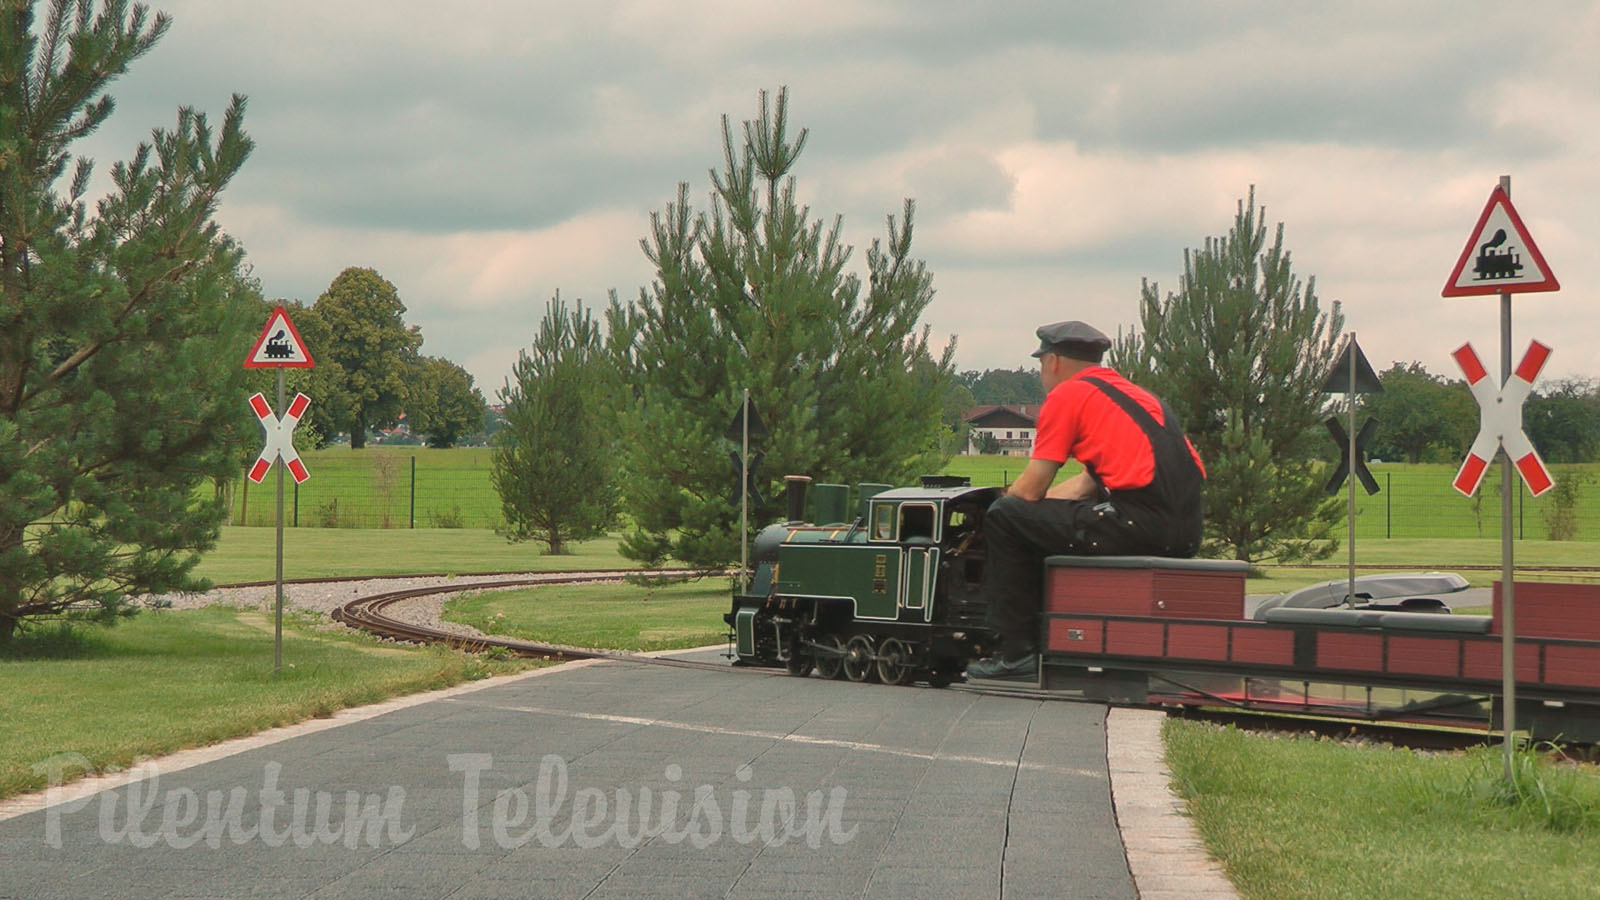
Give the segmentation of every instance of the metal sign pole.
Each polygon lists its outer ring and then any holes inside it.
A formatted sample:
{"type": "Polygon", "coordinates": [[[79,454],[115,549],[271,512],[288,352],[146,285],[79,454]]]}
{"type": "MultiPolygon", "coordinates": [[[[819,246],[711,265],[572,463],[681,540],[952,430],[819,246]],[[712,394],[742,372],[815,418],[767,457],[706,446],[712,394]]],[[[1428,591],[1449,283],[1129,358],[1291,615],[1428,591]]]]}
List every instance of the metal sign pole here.
{"type": "MultiPolygon", "coordinates": [[[[1519,483],[1514,465],[1502,442],[1500,452],[1502,464],[1501,497],[1502,569],[1502,606],[1501,610],[1502,642],[1504,755],[1505,773],[1509,781],[1513,776],[1513,763],[1516,698],[1514,590],[1513,493],[1517,491],[1519,483]]],[[[1501,389],[1509,383],[1512,371],[1511,354],[1512,331],[1511,294],[1503,291],[1500,295],[1501,353],[1501,389]]],[[[1510,196],[1510,175],[1502,175],[1499,180],[1500,187],[1510,196]]]]}
{"type": "Polygon", "coordinates": [[[749,444],[750,389],[744,389],[741,414],[742,426],[741,479],[741,567],[740,571],[741,593],[747,592],[749,584],[748,555],[749,444]]]}
{"type": "MultiPolygon", "coordinates": [[[[275,643],[274,648],[274,675],[280,674],[282,665],[282,629],[284,590],[283,556],[284,534],[284,471],[287,466],[279,464],[277,468],[276,559],[275,643]]],[[[277,372],[277,380],[278,410],[285,410],[285,377],[283,367],[278,367],[277,372]]]]}
{"type": "Polygon", "coordinates": [[[1348,409],[1349,473],[1347,477],[1348,499],[1348,533],[1349,557],[1347,603],[1353,606],[1355,599],[1354,583],[1355,579],[1355,486],[1358,460],[1356,443],[1355,410],[1357,361],[1356,344],[1356,333],[1352,331],[1349,338],[1349,358],[1348,409]]]}

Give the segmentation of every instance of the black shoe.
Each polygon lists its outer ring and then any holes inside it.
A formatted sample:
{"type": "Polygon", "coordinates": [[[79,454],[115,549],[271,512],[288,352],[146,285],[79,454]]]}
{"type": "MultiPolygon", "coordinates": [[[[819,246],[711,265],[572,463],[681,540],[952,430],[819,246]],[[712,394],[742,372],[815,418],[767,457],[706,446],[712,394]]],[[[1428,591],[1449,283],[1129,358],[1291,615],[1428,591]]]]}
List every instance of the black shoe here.
{"type": "Polygon", "coordinates": [[[975,661],[967,667],[968,679],[1003,680],[1036,679],[1038,670],[1038,655],[1030,653],[1013,659],[996,656],[975,661]]]}

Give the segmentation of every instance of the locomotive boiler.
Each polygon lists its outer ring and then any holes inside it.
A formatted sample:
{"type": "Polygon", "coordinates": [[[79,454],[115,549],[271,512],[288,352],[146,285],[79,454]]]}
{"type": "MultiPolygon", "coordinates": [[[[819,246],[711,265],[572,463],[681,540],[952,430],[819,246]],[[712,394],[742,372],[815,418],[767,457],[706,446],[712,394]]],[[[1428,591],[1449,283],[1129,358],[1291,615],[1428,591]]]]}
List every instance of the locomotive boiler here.
{"type": "Polygon", "coordinates": [[[983,518],[988,507],[1002,492],[994,487],[973,488],[965,477],[927,476],[918,487],[893,489],[883,484],[862,484],[853,511],[845,485],[817,485],[813,491],[813,523],[803,522],[810,478],[792,477],[788,480],[789,522],[766,527],[755,537],[752,575],[748,588],[734,593],[731,611],[726,615],[739,664],[781,666],[800,676],[815,670],[824,677],[902,684],[918,680],[941,686],[959,677],[968,660],[987,652],[994,639],[984,627],[985,608],[979,591],[984,567],[983,518]]]}

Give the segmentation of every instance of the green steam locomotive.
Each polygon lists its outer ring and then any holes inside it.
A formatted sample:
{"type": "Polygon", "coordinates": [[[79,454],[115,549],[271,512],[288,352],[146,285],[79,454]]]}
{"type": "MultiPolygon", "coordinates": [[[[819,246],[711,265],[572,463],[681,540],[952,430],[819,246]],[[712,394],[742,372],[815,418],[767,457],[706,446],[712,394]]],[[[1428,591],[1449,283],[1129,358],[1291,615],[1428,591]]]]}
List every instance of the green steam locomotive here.
{"type": "Polygon", "coordinates": [[[803,521],[810,478],[788,477],[788,522],[763,528],[754,541],[753,573],[747,587],[734,593],[727,621],[738,665],[783,666],[792,674],[805,677],[815,670],[821,677],[903,684],[921,680],[940,687],[956,679],[970,659],[987,654],[995,640],[984,626],[986,609],[980,593],[984,562],[983,517],[1002,490],[994,487],[972,488],[967,478],[925,475],[920,487],[892,489],[884,484],[860,484],[855,510],[850,510],[848,486],[819,484],[811,492],[814,524],[803,521]]]}

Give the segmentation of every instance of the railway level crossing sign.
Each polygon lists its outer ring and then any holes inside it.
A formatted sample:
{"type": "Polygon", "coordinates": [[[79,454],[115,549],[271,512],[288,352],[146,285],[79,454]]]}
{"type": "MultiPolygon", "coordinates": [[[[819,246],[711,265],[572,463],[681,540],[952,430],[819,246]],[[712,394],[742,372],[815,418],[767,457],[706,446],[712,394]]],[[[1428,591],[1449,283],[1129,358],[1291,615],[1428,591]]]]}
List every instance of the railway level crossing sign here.
{"type": "Polygon", "coordinates": [[[1560,285],[1512,204],[1507,189],[1496,186],[1446,283],[1442,296],[1449,297],[1551,291],[1559,290],[1560,285]]]}
{"type": "Polygon", "coordinates": [[[1509,379],[1502,385],[1495,385],[1469,342],[1456,350],[1453,355],[1466,377],[1473,395],[1481,410],[1480,430],[1453,482],[1454,489],[1467,496],[1475,494],[1497,450],[1503,448],[1534,496],[1539,496],[1554,485],[1547,468],[1523,429],[1522,408],[1538,375],[1551,353],[1551,348],[1534,340],[1509,379]]]}
{"type": "Polygon", "coordinates": [[[280,305],[273,310],[266,325],[248,355],[244,364],[245,368],[312,368],[315,364],[304,342],[288,316],[284,307],[280,305]]]}
{"type": "Polygon", "coordinates": [[[281,459],[298,485],[309,479],[309,474],[292,443],[292,432],[310,404],[310,398],[298,392],[282,417],[274,416],[263,394],[257,392],[248,399],[249,404],[261,423],[264,433],[264,448],[249,472],[247,477],[254,483],[262,482],[275,459],[281,459]]]}
{"type": "MultiPolygon", "coordinates": [[[[276,587],[274,673],[282,670],[282,620],[284,593],[283,547],[284,543],[284,468],[292,474],[297,485],[307,480],[309,474],[293,446],[291,434],[311,402],[306,395],[298,393],[280,418],[274,415],[264,395],[257,391],[247,401],[260,422],[264,433],[264,448],[247,475],[251,482],[259,483],[264,479],[274,460],[283,460],[277,479],[276,541],[276,587]]],[[[277,368],[277,407],[285,408],[284,368],[314,368],[314,360],[283,306],[275,307],[243,363],[245,368],[277,368]]]]}
{"type": "Polygon", "coordinates": [[[1501,648],[1502,690],[1500,704],[1506,779],[1513,780],[1517,703],[1516,694],[1514,545],[1512,531],[1512,497],[1519,472],[1536,496],[1554,484],[1521,426],[1521,407],[1551,350],[1535,341],[1513,373],[1512,369],[1512,293],[1559,290],[1560,285],[1512,204],[1510,175],[1500,177],[1441,293],[1445,297],[1498,294],[1500,302],[1500,378],[1498,384],[1489,381],[1484,366],[1468,343],[1453,354],[1468,377],[1473,395],[1482,409],[1479,433],[1453,484],[1457,490],[1469,496],[1475,492],[1497,449],[1502,455],[1501,524],[1502,558],[1501,648]]]}

